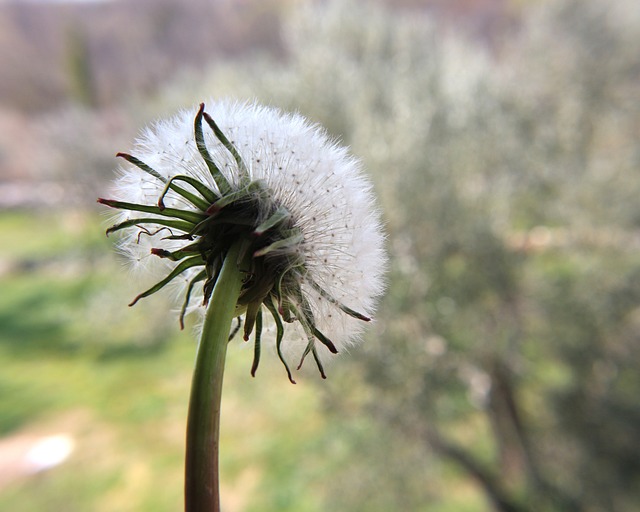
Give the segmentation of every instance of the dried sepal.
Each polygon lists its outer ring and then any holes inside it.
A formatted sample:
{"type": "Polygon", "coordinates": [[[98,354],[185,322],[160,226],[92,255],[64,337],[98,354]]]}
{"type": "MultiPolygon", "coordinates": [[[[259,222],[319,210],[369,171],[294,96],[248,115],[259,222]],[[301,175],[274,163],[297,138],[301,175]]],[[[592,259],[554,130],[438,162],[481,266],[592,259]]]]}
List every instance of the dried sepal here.
{"type": "Polygon", "coordinates": [[[196,284],[206,279],[206,271],[202,270],[194,277],[190,280],[186,291],[184,300],[180,312],[179,317],[179,321],[180,329],[183,330],[184,328],[184,318],[187,311],[189,305],[192,292],[195,285],[196,284]]]}
{"type": "Polygon", "coordinates": [[[190,268],[202,265],[204,262],[200,256],[194,256],[181,262],[163,279],[147,290],[136,296],[129,306],[133,306],[141,299],[149,296],[157,292],[178,276],[190,268]]]}
{"type": "Polygon", "coordinates": [[[184,198],[188,200],[195,206],[201,210],[206,210],[211,203],[219,199],[218,195],[199,181],[191,177],[184,175],[177,175],[172,177],[167,181],[158,201],[158,205],[161,209],[165,209],[164,198],[170,189],[176,191],[175,181],[182,181],[187,183],[197,190],[202,197],[200,198],[180,188],[181,194],[184,198]]]}
{"type": "Polygon", "coordinates": [[[155,214],[187,221],[196,224],[205,219],[205,214],[195,212],[188,210],[183,210],[172,208],[166,208],[162,209],[157,206],[136,204],[109,199],[99,198],[97,202],[113,208],[124,210],[155,214]]]}
{"type": "Polygon", "coordinates": [[[254,355],[251,370],[251,376],[254,377],[258,368],[260,359],[261,349],[262,322],[262,313],[261,309],[259,309],[256,316],[255,325],[254,353],[254,355]]]}
{"type": "Polygon", "coordinates": [[[177,219],[146,217],[139,217],[126,220],[109,227],[106,231],[107,236],[117,231],[135,226],[139,227],[144,224],[150,224],[162,226],[169,228],[174,228],[178,230],[187,231],[192,230],[193,224],[189,222],[177,219]]]}
{"type": "Polygon", "coordinates": [[[284,327],[272,296],[269,296],[264,304],[270,312],[276,325],[276,349],[279,358],[285,368],[289,380],[292,384],[296,384],[295,380],[293,379],[291,371],[286,360],[283,355],[282,348],[282,343],[284,335],[284,327]]]}

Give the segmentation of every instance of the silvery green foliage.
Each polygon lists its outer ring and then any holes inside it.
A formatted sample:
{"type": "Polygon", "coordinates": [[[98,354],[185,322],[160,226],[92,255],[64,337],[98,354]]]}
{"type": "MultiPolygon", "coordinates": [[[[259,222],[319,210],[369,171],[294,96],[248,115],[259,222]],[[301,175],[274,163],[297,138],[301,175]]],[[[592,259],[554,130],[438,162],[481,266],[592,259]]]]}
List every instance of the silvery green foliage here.
{"type": "MultiPolygon", "coordinates": [[[[385,434],[391,429],[402,434],[375,441],[379,449],[348,458],[348,469],[334,480],[333,507],[357,510],[418,510],[440,493],[441,475],[429,449],[418,451],[427,439],[443,458],[473,474],[480,490],[507,509],[611,510],[636,510],[638,497],[626,483],[637,477],[637,453],[629,418],[638,412],[630,398],[637,395],[638,323],[637,233],[640,215],[637,136],[640,102],[638,87],[639,10],[633,0],[548,1],[525,13],[519,28],[493,56],[477,43],[441,29],[424,18],[403,16],[366,4],[339,2],[305,7],[293,15],[285,31],[289,61],[259,68],[260,81],[251,87],[252,94],[281,105],[293,105],[344,138],[371,168],[388,216],[394,271],[385,313],[380,320],[384,339],[365,347],[362,370],[372,388],[362,392],[364,410],[374,414],[385,434]],[[457,434],[466,439],[469,423],[483,431],[464,445],[446,444],[457,434]],[[586,417],[606,435],[596,439],[584,425],[586,417]],[[516,401],[519,417],[509,416],[510,401],[516,401]],[[523,395],[540,397],[532,403],[519,400],[523,395]],[[502,465],[515,460],[521,471],[502,465]]],[[[369,426],[351,423],[355,445],[369,426]]],[[[247,88],[250,75],[241,69],[233,80],[247,88]]],[[[334,403],[341,418],[351,412],[334,403]]]]}
{"type": "Polygon", "coordinates": [[[427,447],[420,461],[407,456],[397,463],[412,467],[389,474],[395,457],[406,445],[427,444],[446,460],[469,472],[497,509],[636,510],[639,497],[626,482],[638,480],[637,443],[633,443],[637,421],[638,302],[637,227],[640,221],[637,128],[640,117],[639,69],[640,11],[632,0],[547,2],[526,16],[495,57],[462,37],[442,32],[423,19],[411,19],[359,5],[344,10],[335,3],[325,18],[307,16],[291,29],[293,63],[288,87],[319,120],[326,113],[355,149],[372,147],[366,155],[389,214],[394,273],[382,324],[385,339],[366,350],[363,370],[374,390],[362,406],[386,426],[404,432],[349,472],[374,483],[382,471],[390,487],[370,486],[366,505],[355,480],[337,480],[336,504],[354,503],[354,510],[420,509],[441,484],[427,447]],[[457,434],[466,438],[470,423],[487,430],[463,444],[454,443],[457,434]],[[593,422],[603,434],[596,440],[587,421],[593,422]],[[534,405],[521,398],[539,396],[534,405]],[[557,371],[566,381],[554,382],[557,371]],[[522,469],[513,472],[509,459],[522,469]]]}

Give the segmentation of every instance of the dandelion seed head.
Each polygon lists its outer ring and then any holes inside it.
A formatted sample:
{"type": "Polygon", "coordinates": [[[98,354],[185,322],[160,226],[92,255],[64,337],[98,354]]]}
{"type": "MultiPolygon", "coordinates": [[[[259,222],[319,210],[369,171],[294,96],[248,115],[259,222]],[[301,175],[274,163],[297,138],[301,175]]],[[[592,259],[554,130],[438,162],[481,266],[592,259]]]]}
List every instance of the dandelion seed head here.
{"type": "MultiPolygon", "coordinates": [[[[364,323],[350,311],[369,317],[373,315],[377,299],[383,290],[386,259],[383,248],[384,237],[370,182],[363,172],[361,163],[319,126],[298,115],[251,103],[213,102],[207,103],[207,112],[236,151],[247,172],[243,174],[239,161],[213,130],[202,130],[203,140],[211,158],[230,187],[227,191],[212,174],[194,138],[194,120],[198,109],[185,110],[144,130],[132,148],[131,154],[155,171],[162,180],[128,161],[120,167],[114,190],[115,201],[155,206],[165,190],[166,181],[178,175],[188,176],[203,184],[217,196],[229,195],[253,183],[258,190],[226,208],[250,208],[254,219],[251,229],[273,218],[275,210],[285,210],[290,217],[276,225],[293,241],[281,247],[275,243],[263,260],[283,271],[282,261],[296,263],[293,270],[286,269],[282,292],[292,297],[293,322],[285,324],[284,351],[298,358],[309,344],[309,323],[333,343],[339,352],[359,339],[364,323]]],[[[178,228],[147,225],[126,229],[119,247],[138,271],[156,276],[166,275],[176,263],[151,254],[151,249],[160,247],[168,252],[179,251],[186,240],[177,238],[178,228]]],[[[163,196],[164,207],[203,215],[203,210],[172,188],[163,196]]],[[[203,268],[196,266],[185,271],[169,284],[184,290],[203,268]]],[[[201,285],[193,287],[188,311],[201,311],[207,288],[201,285]]],[[[115,222],[157,216],[147,212],[122,210],[115,222]]],[[[324,360],[327,350],[318,350],[319,357],[324,360]]],[[[180,182],[184,189],[193,190],[180,182]]]]}

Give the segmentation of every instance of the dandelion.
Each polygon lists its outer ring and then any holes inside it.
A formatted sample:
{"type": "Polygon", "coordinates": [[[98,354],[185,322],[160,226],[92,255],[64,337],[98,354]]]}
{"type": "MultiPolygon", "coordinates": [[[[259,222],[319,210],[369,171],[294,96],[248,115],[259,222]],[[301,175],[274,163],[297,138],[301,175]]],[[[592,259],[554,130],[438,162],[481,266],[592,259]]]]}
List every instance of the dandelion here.
{"type": "Polygon", "coordinates": [[[131,154],[118,153],[126,162],[115,185],[114,199],[99,199],[100,203],[122,211],[107,233],[124,232],[120,247],[142,271],[157,276],[158,282],[134,298],[130,305],[168,286],[179,286],[182,303],[178,317],[182,328],[186,313],[203,311],[202,332],[194,376],[187,431],[187,507],[217,510],[217,488],[202,484],[208,479],[217,480],[217,435],[221,386],[226,346],[234,316],[242,320],[242,336],[247,341],[253,336],[254,356],[250,374],[255,375],[260,359],[263,331],[268,316],[274,331],[275,347],[290,381],[294,383],[290,363],[293,357],[299,369],[310,354],[325,379],[324,363],[328,354],[341,352],[357,340],[374,311],[376,299],[382,291],[385,259],[382,247],[383,236],[370,185],[361,170],[360,163],[321,129],[300,116],[253,104],[217,102],[207,114],[203,103],[197,111],[185,111],[144,131],[131,154]],[[215,466],[198,454],[200,449],[210,454],[215,466]],[[197,497],[198,492],[209,493],[209,497],[197,497]]]}
{"type": "Polygon", "coordinates": [[[255,328],[256,344],[261,338],[259,318],[265,309],[275,320],[278,352],[288,371],[283,345],[300,360],[312,352],[324,377],[317,341],[333,354],[350,345],[360,333],[363,320],[368,321],[382,286],[383,253],[380,223],[367,180],[362,175],[358,161],[331,140],[322,129],[297,116],[254,105],[217,103],[209,116],[202,105],[196,114],[186,111],[145,131],[131,154],[118,153],[131,164],[122,170],[115,188],[116,199],[99,199],[104,204],[124,211],[107,233],[133,228],[121,243],[121,248],[144,271],[157,275],[166,274],[157,284],[137,296],[130,305],[175,281],[184,286],[180,325],[191,305],[207,306],[226,254],[236,242],[242,247],[237,261],[246,261],[241,292],[237,301],[236,316],[244,315],[244,337],[246,341],[255,328]],[[290,333],[282,323],[293,323],[290,333]],[[203,130],[203,119],[211,130],[203,130]]]}

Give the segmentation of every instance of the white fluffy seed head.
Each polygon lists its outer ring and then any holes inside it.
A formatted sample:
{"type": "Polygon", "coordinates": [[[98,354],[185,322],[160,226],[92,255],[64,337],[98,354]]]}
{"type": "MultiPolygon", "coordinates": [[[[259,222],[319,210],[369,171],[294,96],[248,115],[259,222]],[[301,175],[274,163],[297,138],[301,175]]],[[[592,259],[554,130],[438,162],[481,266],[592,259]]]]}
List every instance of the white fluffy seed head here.
{"type": "MultiPolygon", "coordinates": [[[[386,259],[383,247],[384,237],[370,182],[363,173],[360,162],[334,140],[319,126],[309,122],[301,116],[254,104],[225,101],[207,103],[207,111],[236,148],[247,166],[251,180],[262,180],[271,192],[273,200],[287,209],[304,236],[299,246],[309,277],[339,303],[368,316],[373,315],[377,297],[383,292],[386,259]]],[[[167,179],[178,174],[194,177],[216,192],[217,187],[195,144],[193,127],[196,110],[192,109],[157,123],[144,131],[130,152],[167,179]]],[[[317,328],[329,338],[340,352],[357,340],[365,324],[349,315],[322,296],[306,282],[300,284],[310,305],[317,328]]],[[[172,265],[168,261],[151,255],[150,249],[159,245],[169,250],[178,249],[179,243],[159,240],[168,234],[167,229],[154,234],[150,227],[148,235],[133,228],[122,241],[121,248],[141,272],[149,273],[156,279],[166,276],[172,265]]],[[[143,204],[156,204],[165,184],[131,164],[121,167],[114,194],[119,201],[143,204]]],[[[240,182],[237,163],[209,129],[204,129],[205,142],[213,160],[233,186],[240,182]]],[[[284,351],[298,358],[308,344],[303,329],[297,323],[285,325],[284,351]]],[[[192,210],[196,208],[171,191],[165,198],[165,206],[192,210]]],[[[202,287],[197,285],[192,296],[193,309],[202,310],[202,287]]],[[[193,269],[175,281],[185,286],[198,269],[193,269]]],[[[116,219],[121,222],[131,217],[131,213],[124,212],[116,219]]],[[[324,356],[329,351],[319,350],[319,355],[324,356]]]]}

